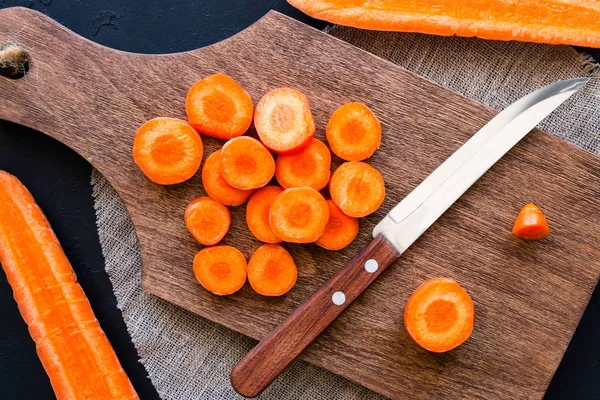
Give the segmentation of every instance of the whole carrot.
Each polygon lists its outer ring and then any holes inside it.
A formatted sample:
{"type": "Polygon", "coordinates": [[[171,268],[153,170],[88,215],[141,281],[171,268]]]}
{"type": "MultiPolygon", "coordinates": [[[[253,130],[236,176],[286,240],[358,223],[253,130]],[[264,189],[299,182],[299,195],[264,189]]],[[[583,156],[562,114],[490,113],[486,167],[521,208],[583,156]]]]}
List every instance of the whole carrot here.
{"type": "Polygon", "coordinates": [[[114,399],[125,400],[138,399],[136,392],[121,366],[111,345],[101,328],[80,285],[69,262],[47,220],[29,192],[18,179],[4,171],[0,171],[0,261],[13,291],[13,295],[35,343],[38,355],[47,373],[58,400],[101,399],[114,399]]]}

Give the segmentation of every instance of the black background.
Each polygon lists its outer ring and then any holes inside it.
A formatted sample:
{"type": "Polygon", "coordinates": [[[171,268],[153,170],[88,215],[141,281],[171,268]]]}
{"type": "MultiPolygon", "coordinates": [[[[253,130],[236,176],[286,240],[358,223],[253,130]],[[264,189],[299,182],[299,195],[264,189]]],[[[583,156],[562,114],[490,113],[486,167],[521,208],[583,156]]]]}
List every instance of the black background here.
{"type": "MultiPolygon", "coordinates": [[[[90,181],[91,167],[87,162],[65,146],[38,132],[0,120],[0,168],[17,176],[30,190],[46,214],[69,258],[100,322],[142,399],[158,399],[157,395],[137,357],[129,338],[104,268],[104,261],[98,240],[90,181]]],[[[103,45],[127,51],[147,53],[165,53],[189,50],[214,43],[240,31],[272,9],[278,10],[319,28],[325,27],[325,23],[308,18],[281,0],[152,1],[80,0],[28,0],[22,1],[0,0],[0,8],[18,5],[32,8],[45,13],[81,35],[103,45]]],[[[20,316],[4,274],[0,274],[0,399],[41,400],[54,398],[48,379],[36,355],[34,345],[20,316]]],[[[597,288],[546,395],[545,399],[600,399],[600,292],[597,288]]],[[[599,58],[600,50],[578,49],[599,58]]]]}

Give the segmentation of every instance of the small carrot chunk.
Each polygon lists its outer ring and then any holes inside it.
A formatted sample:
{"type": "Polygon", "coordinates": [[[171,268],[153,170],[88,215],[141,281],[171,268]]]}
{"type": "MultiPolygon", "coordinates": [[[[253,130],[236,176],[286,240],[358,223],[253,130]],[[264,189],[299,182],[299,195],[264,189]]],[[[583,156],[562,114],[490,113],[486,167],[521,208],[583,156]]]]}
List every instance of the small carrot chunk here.
{"type": "Polygon", "coordinates": [[[308,187],[303,187],[299,188],[293,188],[284,190],[275,200],[271,206],[269,214],[269,221],[275,235],[283,241],[297,243],[309,243],[314,242],[324,233],[329,217],[329,209],[326,201],[318,191],[308,187]]]}
{"type": "Polygon", "coordinates": [[[317,190],[322,190],[330,180],[331,154],[325,143],[317,139],[313,139],[311,143],[301,151],[291,154],[278,156],[275,173],[278,181],[283,188],[287,188],[307,186],[317,190]]]}
{"type": "Polygon", "coordinates": [[[227,207],[217,202],[209,197],[202,197],[194,200],[189,204],[185,212],[185,222],[187,227],[190,232],[199,243],[208,246],[213,245],[221,241],[228,231],[231,223],[231,216],[227,207]]]}
{"type": "Polygon", "coordinates": [[[346,247],[354,240],[358,233],[359,229],[358,219],[349,216],[343,213],[337,205],[331,200],[327,200],[327,204],[329,209],[329,219],[324,232],[321,236],[315,243],[319,246],[328,250],[340,250],[346,247]]]}
{"type": "Polygon", "coordinates": [[[343,105],[336,110],[332,115],[326,127],[326,138],[334,154],[343,159],[349,161],[360,161],[368,158],[379,148],[381,141],[381,124],[370,109],[364,104],[354,102],[343,105]]]}
{"type": "Polygon", "coordinates": [[[514,223],[512,233],[517,237],[528,240],[535,240],[544,238],[549,235],[550,229],[546,217],[540,208],[536,205],[532,203],[527,203],[521,210],[514,223]]]}
{"type": "Polygon", "coordinates": [[[136,133],[133,148],[133,156],[136,163],[147,177],[155,183],[166,185],[180,183],[189,179],[196,173],[200,166],[204,151],[203,143],[200,136],[191,125],[184,121],[172,118],[161,117],[152,119],[141,126],[136,133]]]}
{"type": "Polygon", "coordinates": [[[445,278],[433,278],[419,286],[407,301],[404,314],[404,322],[408,333],[415,342],[428,351],[437,352],[443,352],[451,350],[460,345],[468,339],[473,329],[475,316],[473,301],[467,292],[455,281],[445,278]]]}
{"type": "Polygon", "coordinates": [[[271,153],[257,140],[250,137],[245,136],[229,140],[223,147],[221,151],[221,159],[220,170],[221,174],[227,183],[232,186],[239,189],[247,190],[259,188],[264,186],[273,178],[275,171],[275,162],[271,153]]]}
{"type": "Polygon", "coordinates": [[[272,204],[279,194],[283,193],[283,189],[277,186],[267,186],[258,190],[250,199],[247,205],[246,212],[246,221],[249,228],[253,235],[260,241],[268,243],[277,243],[282,242],[280,238],[276,236],[271,227],[269,221],[269,211],[272,204]]]}
{"type": "Polygon", "coordinates": [[[385,197],[385,187],[383,178],[379,172],[371,166],[363,162],[351,161],[343,164],[333,173],[330,183],[330,192],[332,199],[336,204],[346,215],[357,218],[366,216],[377,210],[381,205],[385,197]]]}
{"type": "Polygon", "coordinates": [[[206,159],[202,171],[202,180],[204,188],[208,195],[214,200],[226,206],[238,206],[245,203],[253,194],[255,190],[244,190],[235,188],[228,184],[222,176],[220,172],[221,158],[221,150],[217,150],[206,159]]]}
{"type": "Polygon", "coordinates": [[[190,124],[201,133],[210,136],[223,139],[230,139],[245,134],[252,122],[254,107],[250,96],[237,82],[227,75],[219,73],[200,80],[194,84],[187,94],[186,103],[186,111],[190,124]]]}
{"type": "Polygon", "coordinates": [[[243,287],[247,276],[247,263],[243,254],[237,249],[231,246],[216,246],[205,248],[198,252],[194,259],[193,266],[194,274],[198,281],[205,289],[214,294],[223,296],[233,294],[243,287]]]}
{"type": "Polygon", "coordinates": [[[278,244],[264,244],[256,250],[249,260],[248,267],[248,280],[252,288],[258,293],[265,296],[280,296],[286,293],[295,285],[297,278],[297,267],[292,257],[287,250],[278,244]]]}
{"type": "Polygon", "coordinates": [[[266,147],[278,154],[283,154],[295,152],[307,146],[315,135],[315,125],[308,98],[298,90],[289,88],[278,88],[267,93],[259,102],[255,110],[254,123],[260,139],[266,147]]]}

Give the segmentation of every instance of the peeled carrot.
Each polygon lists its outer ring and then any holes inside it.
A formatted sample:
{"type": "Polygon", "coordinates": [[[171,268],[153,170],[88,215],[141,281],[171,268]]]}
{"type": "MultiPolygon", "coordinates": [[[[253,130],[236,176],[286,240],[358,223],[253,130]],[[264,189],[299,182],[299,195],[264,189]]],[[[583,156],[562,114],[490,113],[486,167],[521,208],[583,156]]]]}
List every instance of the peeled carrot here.
{"type": "Polygon", "coordinates": [[[536,205],[532,203],[527,203],[521,210],[515,221],[512,231],[513,235],[526,240],[535,240],[544,238],[551,232],[545,216],[540,208],[536,205]]]}
{"type": "Polygon", "coordinates": [[[473,330],[475,315],[472,299],[466,291],[455,281],[445,278],[435,278],[427,281],[418,287],[408,300],[405,307],[404,320],[408,333],[414,341],[427,350],[434,352],[444,352],[455,348],[467,340],[473,330]]]}
{"type": "Polygon", "coordinates": [[[355,102],[343,105],[336,110],[332,115],[326,127],[326,134],[327,140],[334,154],[343,159],[349,161],[360,161],[368,158],[379,148],[381,140],[381,124],[370,109],[364,104],[355,102]]]}
{"type": "Polygon", "coordinates": [[[296,153],[278,156],[275,173],[278,181],[282,187],[287,188],[307,186],[317,190],[323,189],[329,183],[331,163],[331,153],[325,144],[317,139],[313,139],[311,143],[307,147],[296,153]]]}
{"type": "Polygon", "coordinates": [[[300,150],[310,144],[316,129],[308,98],[298,90],[289,88],[279,88],[268,92],[259,102],[255,111],[254,124],[261,141],[271,150],[279,154],[291,153],[300,150]]]}
{"type": "Polygon", "coordinates": [[[238,206],[245,203],[253,194],[255,190],[244,190],[235,188],[228,184],[222,176],[220,172],[221,158],[221,150],[217,150],[206,159],[202,171],[202,180],[204,188],[208,195],[214,200],[226,206],[238,206]]]}
{"type": "Polygon", "coordinates": [[[133,152],[134,160],[147,177],[155,183],[167,185],[181,183],[192,177],[200,167],[204,150],[202,140],[194,128],[184,121],[172,118],[161,117],[152,119],[141,126],[136,133],[134,141],[133,152]]]}
{"type": "Polygon", "coordinates": [[[209,197],[202,197],[194,200],[189,204],[185,212],[185,222],[187,227],[190,232],[199,243],[208,246],[213,245],[221,241],[228,231],[231,223],[231,216],[227,207],[217,202],[209,197]]]}
{"type": "Polygon", "coordinates": [[[220,170],[221,174],[227,183],[232,186],[239,189],[248,190],[263,187],[273,178],[275,171],[275,162],[270,152],[257,140],[246,136],[230,139],[223,147],[221,151],[221,159],[220,170]]]}
{"type": "Polygon", "coordinates": [[[329,218],[324,232],[315,243],[321,247],[330,250],[340,250],[346,247],[354,240],[358,233],[359,229],[358,219],[349,216],[343,213],[335,203],[331,200],[327,200],[327,204],[329,209],[329,218]]]}
{"type": "Polygon", "coordinates": [[[280,238],[276,236],[271,227],[269,221],[269,210],[276,197],[283,192],[282,188],[275,186],[267,186],[258,190],[250,199],[247,205],[246,212],[246,219],[248,227],[254,236],[260,241],[268,243],[277,243],[282,242],[280,238]]]}
{"type": "Polygon", "coordinates": [[[243,287],[247,276],[247,264],[244,255],[236,248],[229,246],[215,246],[213,247],[207,247],[198,252],[194,259],[193,266],[194,274],[198,281],[205,289],[214,294],[223,296],[233,294],[243,287]]]}
{"type": "Polygon", "coordinates": [[[336,204],[346,215],[358,218],[371,214],[379,208],[385,197],[385,187],[383,179],[380,173],[373,167],[363,162],[350,161],[343,164],[333,173],[330,183],[330,192],[332,199],[336,204]]]}
{"type": "Polygon", "coordinates": [[[297,243],[310,243],[315,241],[324,233],[329,217],[329,209],[326,201],[318,191],[308,187],[303,187],[299,188],[293,188],[284,190],[275,200],[271,206],[269,213],[269,221],[275,235],[283,241],[297,243]]]}
{"type": "Polygon", "coordinates": [[[13,291],[13,295],[23,318],[27,324],[41,362],[49,377],[53,389],[58,400],[109,399],[139,399],[99,324],[69,262],[47,220],[31,195],[18,179],[4,171],[0,171],[0,261],[13,291]]]}
{"type": "Polygon", "coordinates": [[[189,91],[186,100],[186,111],[190,124],[201,133],[210,136],[223,139],[230,139],[245,134],[252,122],[254,108],[252,100],[248,93],[234,80],[230,76],[220,73],[202,79],[195,83],[189,91]]]}
{"type": "Polygon", "coordinates": [[[265,296],[280,296],[286,293],[295,285],[297,278],[297,267],[291,255],[280,244],[264,244],[255,251],[248,264],[248,280],[252,288],[258,293],[265,296]]]}

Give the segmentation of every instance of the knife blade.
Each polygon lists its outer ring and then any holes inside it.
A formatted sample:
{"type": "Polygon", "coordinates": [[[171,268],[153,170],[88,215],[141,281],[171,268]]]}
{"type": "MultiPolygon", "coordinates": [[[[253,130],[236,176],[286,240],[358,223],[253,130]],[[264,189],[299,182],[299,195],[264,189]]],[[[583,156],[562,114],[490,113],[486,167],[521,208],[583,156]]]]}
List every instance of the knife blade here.
{"type": "Polygon", "coordinates": [[[445,161],[429,176],[386,215],[373,231],[374,239],[357,255],[349,261],[285,320],[272,331],[235,366],[231,373],[231,384],[238,393],[246,397],[256,397],[315,339],[390,265],[470,187],[480,177],[544,118],[588,82],[589,78],[577,78],[554,83],[537,90],[514,103],[491,120],[445,161]]]}

